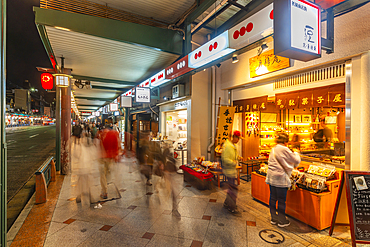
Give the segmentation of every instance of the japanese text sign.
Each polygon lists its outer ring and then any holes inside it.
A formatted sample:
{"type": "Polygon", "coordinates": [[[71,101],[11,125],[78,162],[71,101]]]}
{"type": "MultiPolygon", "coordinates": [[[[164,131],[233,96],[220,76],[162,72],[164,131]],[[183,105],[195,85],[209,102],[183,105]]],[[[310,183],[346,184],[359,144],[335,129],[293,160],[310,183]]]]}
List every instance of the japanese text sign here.
{"type": "Polygon", "coordinates": [[[216,146],[220,145],[229,138],[232,131],[234,117],[235,109],[234,107],[220,106],[219,116],[217,129],[216,136],[216,146]]]}
{"type": "Polygon", "coordinates": [[[290,59],[288,58],[278,56],[274,55],[274,50],[270,50],[266,52],[265,52],[258,56],[253,57],[249,59],[250,75],[251,79],[252,78],[265,74],[289,67],[290,65],[290,59]]]}
{"type": "Polygon", "coordinates": [[[321,11],[319,6],[304,0],[274,0],[274,44],[275,54],[278,55],[302,61],[309,61],[321,57],[321,11]]]}
{"type": "Polygon", "coordinates": [[[286,107],[286,98],[284,94],[276,94],[276,99],[275,101],[277,110],[278,109],[285,109],[286,107]]]}
{"type": "Polygon", "coordinates": [[[334,85],[329,87],[329,102],[330,106],[341,106],[345,105],[345,85],[343,82],[342,84],[334,85]]]}
{"type": "Polygon", "coordinates": [[[150,88],[138,88],[140,87],[136,88],[136,102],[139,103],[150,103],[151,98],[150,97],[150,88]]]}

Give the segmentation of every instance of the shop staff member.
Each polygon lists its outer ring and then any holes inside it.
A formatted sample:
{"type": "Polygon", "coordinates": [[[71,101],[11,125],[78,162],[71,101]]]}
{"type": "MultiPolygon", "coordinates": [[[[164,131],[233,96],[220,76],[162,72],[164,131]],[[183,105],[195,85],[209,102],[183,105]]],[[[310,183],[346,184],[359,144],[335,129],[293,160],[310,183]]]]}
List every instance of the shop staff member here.
{"type": "Polygon", "coordinates": [[[332,138],[332,134],[333,136],[331,129],[330,129],[326,126],[325,119],[324,117],[322,120],[321,118],[319,130],[314,134],[313,138],[315,142],[330,142],[332,138]],[[325,135],[325,140],[324,138],[325,135]]]}
{"type": "Polygon", "coordinates": [[[269,184],[270,190],[270,194],[269,205],[271,217],[271,224],[275,225],[276,223],[280,227],[285,227],[290,225],[290,223],[287,219],[285,214],[286,202],[287,191],[291,185],[290,179],[293,168],[298,166],[301,160],[300,155],[296,152],[293,153],[286,145],[289,141],[289,136],[285,133],[279,133],[275,141],[277,144],[271,151],[269,156],[268,165],[268,169],[266,179],[266,183],[269,184]],[[278,202],[278,206],[276,210],[276,202],[278,202]]]}
{"type": "Polygon", "coordinates": [[[234,213],[238,213],[236,207],[237,191],[238,193],[237,182],[237,173],[236,168],[238,161],[241,157],[238,156],[237,151],[236,145],[241,137],[240,131],[234,131],[232,137],[231,142],[230,140],[226,140],[223,146],[223,150],[221,155],[222,163],[223,174],[227,177],[227,183],[228,187],[227,196],[224,205],[230,212],[234,213]]]}

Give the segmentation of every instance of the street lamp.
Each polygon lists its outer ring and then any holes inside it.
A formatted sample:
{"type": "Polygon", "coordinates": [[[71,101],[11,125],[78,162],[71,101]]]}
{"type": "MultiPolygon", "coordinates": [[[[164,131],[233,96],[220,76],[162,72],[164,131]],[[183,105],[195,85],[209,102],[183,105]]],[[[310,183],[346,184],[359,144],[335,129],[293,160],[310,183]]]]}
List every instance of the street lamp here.
{"type": "Polygon", "coordinates": [[[64,74],[54,74],[53,76],[55,77],[56,85],[57,86],[64,87],[68,87],[69,85],[69,81],[71,77],[72,79],[72,76],[64,74]]]}

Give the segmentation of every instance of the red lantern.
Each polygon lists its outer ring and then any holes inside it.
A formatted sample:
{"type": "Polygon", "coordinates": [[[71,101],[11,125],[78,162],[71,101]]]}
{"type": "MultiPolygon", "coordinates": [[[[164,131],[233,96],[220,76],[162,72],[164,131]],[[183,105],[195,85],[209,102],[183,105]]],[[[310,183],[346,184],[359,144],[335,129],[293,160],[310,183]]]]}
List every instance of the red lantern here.
{"type": "Polygon", "coordinates": [[[53,78],[52,74],[48,73],[42,73],[41,76],[41,81],[42,87],[46,90],[51,90],[53,87],[53,78]]]}

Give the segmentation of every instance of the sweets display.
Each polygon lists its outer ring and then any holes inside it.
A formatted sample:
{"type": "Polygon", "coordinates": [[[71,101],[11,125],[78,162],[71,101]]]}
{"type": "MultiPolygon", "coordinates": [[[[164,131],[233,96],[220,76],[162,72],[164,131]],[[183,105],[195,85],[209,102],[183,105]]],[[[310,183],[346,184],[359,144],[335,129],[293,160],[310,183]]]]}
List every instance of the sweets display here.
{"type": "MultiPolygon", "coordinates": [[[[336,170],[334,166],[324,164],[320,163],[312,163],[308,168],[305,173],[303,167],[298,167],[299,170],[295,169],[292,171],[290,179],[291,181],[291,190],[294,190],[296,185],[301,188],[309,190],[314,192],[319,193],[326,190],[326,181],[334,177],[336,170]]],[[[266,176],[268,169],[268,164],[261,164],[260,169],[256,172],[261,175],[266,176]]]]}
{"type": "Polygon", "coordinates": [[[307,173],[308,173],[320,176],[326,177],[326,178],[330,177],[334,174],[336,170],[334,166],[318,163],[315,162],[311,165],[310,165],[307,171],[307,173]]]}
{"type": "Polygon", "coordinates": [[[335,167],[330,165],[319,163],[313,162],[315,163],[311,164],[306,172],[297,182],[298,187],[308,189],[310,190],[318,193],[323,191],[327,189],[325,184],[327,180],[333,178],[336,171],[335,167]]]}

